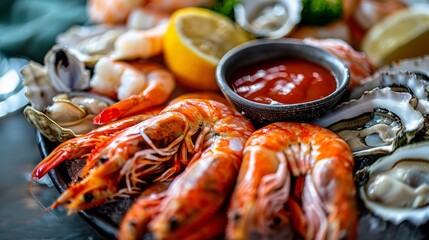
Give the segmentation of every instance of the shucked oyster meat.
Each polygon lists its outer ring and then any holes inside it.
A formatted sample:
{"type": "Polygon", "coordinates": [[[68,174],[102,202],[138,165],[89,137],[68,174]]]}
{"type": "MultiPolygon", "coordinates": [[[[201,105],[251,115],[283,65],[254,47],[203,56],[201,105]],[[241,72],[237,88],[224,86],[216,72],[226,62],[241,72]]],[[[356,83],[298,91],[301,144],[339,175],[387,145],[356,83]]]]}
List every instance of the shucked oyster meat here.
{"type": "Polygon", "coordinates": [[[113,101],[107,98],[94,94],[83,92],[75,92],[73,93],[61,94],[53,98],[53,102],[50,106],[49,104],[42,112],[30,106],[26,107],[24,110],[24,114],[28,121],[34,125],[41,133],[51,141],[55,141],[62,142],[69,139],[88,132],[96,128],[97,126],[93,124],[93,118],[106,107],[113,103],[113,101]]]}
{"type": "Polygon", "coordinates": [[[429,220],[429,141],[425,141],[409,145],[399,148],[392,154],[378,159],[375,163],[368,167],[363,169],[358,175],[366,177],[367,183],[360,187],[359,193],[367,208],[375,214],[384,219],[392,222],[398,224],[405,220],[409,221],[416,225],[421,225],[429,220]]]}

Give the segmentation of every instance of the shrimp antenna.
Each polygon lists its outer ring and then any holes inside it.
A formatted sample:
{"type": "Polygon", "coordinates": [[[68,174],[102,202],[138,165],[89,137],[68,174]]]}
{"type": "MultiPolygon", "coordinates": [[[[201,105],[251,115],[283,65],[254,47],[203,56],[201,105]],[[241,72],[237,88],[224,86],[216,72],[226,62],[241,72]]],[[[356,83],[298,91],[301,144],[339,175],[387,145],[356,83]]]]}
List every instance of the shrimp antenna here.
{"type": "Polygon", "coordinates": [[[48,212],[54,216],[57,220],[59,219],[56,215],[49,211],[53,210],[53,209],[52,205],[48,207],[45,206],[36,195],[33,191],[33,186],[34,180],[30,180],[29,182],[29,186],[28,188],[31,195],[42,209],[42,211],[33,217],[31,219],[19,222],[19,223],[26,224],[30,224],[37,220],[38,219],[43,215],[48,212]]]}

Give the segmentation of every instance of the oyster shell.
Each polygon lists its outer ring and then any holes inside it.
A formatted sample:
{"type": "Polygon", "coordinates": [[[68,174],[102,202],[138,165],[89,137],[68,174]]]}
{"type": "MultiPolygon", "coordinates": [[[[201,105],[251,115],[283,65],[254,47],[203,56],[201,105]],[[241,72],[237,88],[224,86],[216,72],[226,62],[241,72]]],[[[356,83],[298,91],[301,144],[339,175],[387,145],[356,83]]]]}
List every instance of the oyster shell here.
{"type": "Polygon", "coordinates": [[[29,101],[32,107],[39,111],[41,111],[48,105],[53,103],[52,98],[60,93],[78,91],[82,91],[89,88],[90,75],[89,72],[79,60],[71,54],[63,47],[57,45],[52,47],[45,57],[45,67],[35,62],[32,61],[20,71],[24,78],[24,85],[27,89],[25,95],[29,101]]]}
{"type": "Polygon", "coordinates": [[[424,118],[420,112],[415,109],[416,106],[411,105],[413,97],[411,94],[404,92],[397,92],[393,91],[389,88],[375,89],[364,94],[361,98],[343,103],[333,110],[324,116],[316,120],[314,123],[323,127],[326,127],[335,132],[346,141],[351,148],[354,156],[363,156],[377,154],[385,154],[393,152],[399,146],[409,143],[423,126],[424,118]]]}
{"type": "Polygon", "coordinates": [[[57,42],[66,48],[87,66],[94,66],[95,64],[101,57],[108,56],[113,52],[115,42],[120,35],[126,31],[126,26],[100,25],[93,25],[91,26],[74,26],[57,37],[57,42]]]}
{"type": "Polygon", "coordinates": [[[52,83],[49,77],[45,68],[40,64],[36,62],[30,61],[21,71],[22,76],[23,74],[24,80],[23,84],[26,89],[25,96],[29,101],[32,107],[37,110],[42,111],[47,105],[52,104],[52,99],[58,92],[52,83]]]}
{"type": "Polygon", "coordinates": [[[425,80],[429,80],[429,55],[425,55],[425,56],[414,58],[409,58],[396,61],[393,62],[382,67],[379,71],[387,71],[404,70],[416,73],[425,76],[425,80]]]}
{"type": "Polygon", "coordinates": [[[251,0],[244,0],[236,4],[234,8],[236,22],[246,30],[258,37],[274,38],[280,38],[290,33],[294,26],[300,22],[302,5],[301,0],[261,0],[257,1],[251,0]]]}
{"type": "Polygon", "coordinates": [[[359,189],[359,193],[363,201],[368,209],[385,220],[398,224],[406,219],[416,225],[421,225],[429,220],[429,141],[412,144],[399,148],[390,155],[379,158],[376,162],[364,170],[369,181],[359,189]]]}
{"type": "Polygon", "coordinates": [[[427,90],[428,83],[423,79],[421,75],[417,75],[413,72],[405,71],[399,71],[395,70],[393,71],[379,71],[374,74],[366,80],[365,79],[366,83],[360,86],[353,89],[350,94],[349,98],[354,99],[358,98],[362,96],[364,92],[369,91],[375,88],[380,88],[389,87],[393,90],[410,92],[413,95],[420,99],[424,100],[428,100],[428,88],[427,90]]]}
{"type": "Polygon", "coordinates": [[[24,114],[28,121],[32,124],[46,137],[51,141],[55,141],[62,142],[88,132],[98,127],[92,123],[94,117],[106,107],[114,103],[112,100],[98,95],[84,92],[73,92],[59,95],[53,98],[53,103],[45,108],[43,112],[29,106],[24,109],[24,114]]]}
{"type": "Polygon", "coordinates": [[[85,66],[73,55],[69,53],[67,49],[58,45],[54,45],[51,49],[45,56],[45,65],[49,77],[56,90],[59,92],[70,92],[80,90],[85,90],[89,88],[89,84],[90,76],[89,71],[85,69],[85,66]]]}

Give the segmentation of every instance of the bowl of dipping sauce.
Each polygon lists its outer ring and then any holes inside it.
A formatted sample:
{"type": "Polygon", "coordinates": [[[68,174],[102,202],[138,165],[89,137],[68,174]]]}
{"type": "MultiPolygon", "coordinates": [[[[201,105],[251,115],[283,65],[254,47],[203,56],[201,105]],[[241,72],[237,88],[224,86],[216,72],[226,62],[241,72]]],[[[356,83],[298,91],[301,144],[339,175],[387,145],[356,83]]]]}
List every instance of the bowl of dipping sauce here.
{"type": "Polygon", "coordinates": [[[287,39],[277,40],[255,40],[241,45],[231,50],[221,58],[217,66],[216,73],[217,82],[222,92],[238,111],[258,126],[274,122],[283,121],[306,122],[312,121],[336,105],[347,89],[349,82],[349,70],[341,60],[324,50],[304,43],[300,40],[287,39]]]}

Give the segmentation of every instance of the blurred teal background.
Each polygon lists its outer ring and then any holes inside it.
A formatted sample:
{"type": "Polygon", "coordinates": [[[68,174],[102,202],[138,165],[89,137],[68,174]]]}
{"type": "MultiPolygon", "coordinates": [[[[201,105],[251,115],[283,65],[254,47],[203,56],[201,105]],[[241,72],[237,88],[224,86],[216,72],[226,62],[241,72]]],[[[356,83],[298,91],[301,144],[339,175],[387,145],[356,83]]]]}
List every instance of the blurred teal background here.
{"type": "Polygon", "coordinates": [[[55,38],[59,33],[63,32],[73,25],[87,23],[86,4],[86,0],[0,0],[0,52],[10,57],[20,57],[30,59],[43,64],[43,57],[55,42],[55,38]]]}

